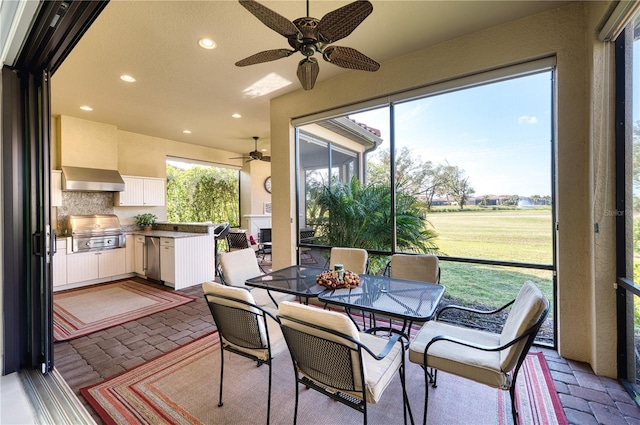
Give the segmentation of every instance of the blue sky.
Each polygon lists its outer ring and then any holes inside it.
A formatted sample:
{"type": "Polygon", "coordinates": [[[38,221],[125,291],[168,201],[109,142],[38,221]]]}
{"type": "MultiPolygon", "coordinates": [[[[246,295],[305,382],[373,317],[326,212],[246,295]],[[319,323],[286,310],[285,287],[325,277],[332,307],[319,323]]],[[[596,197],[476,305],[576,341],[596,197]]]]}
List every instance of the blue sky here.
{"type": "MultiPolygon", "coordinates": [[[[504,195],[551,195],[551,72],[534,75],[430,97],[397,105],[395,109],[396,117],[396,147],[407,146],[424,161],[428,160],[438,164],[456,165],[465,172],[478,196],[487,194],[504,195]]],[[[381,130],[385,148],[389,146],[388,108],[350,115],[355,120],[381,130]]]]}

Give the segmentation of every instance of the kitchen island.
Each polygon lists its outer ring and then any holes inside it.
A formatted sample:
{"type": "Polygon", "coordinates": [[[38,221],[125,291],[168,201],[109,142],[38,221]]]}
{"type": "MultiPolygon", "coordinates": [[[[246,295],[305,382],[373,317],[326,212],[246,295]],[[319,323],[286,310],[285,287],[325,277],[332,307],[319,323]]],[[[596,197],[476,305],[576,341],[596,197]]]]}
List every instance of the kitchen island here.
{"type": "Polygon", "coordinates": [[[213,232],[215,226],[210,223],[156,223],[153,230],[147,231],[123,228],[125,235],[124,247],[83,252],[72,252],[70,237],[57,237],[57,253],[53,256],[54,265],[54,291],[70,289],[136,276],[177,289],[181,289],[215,279],[215,240],[213,232]],[[150,242],[156,242],[157,252],[156,263],[152,266],[147,249],[150,242]]]}
{"type": "Polygon", "coordinates": [[[135,246],[134,255],[134,272],[138,275],[180,290],[190,286],[198,285],[205,281],[212,281],[215,277],[215,240],[213,232],[214,225],[210,223],[156,223],[151,231],[132,231],[135,246]]]}

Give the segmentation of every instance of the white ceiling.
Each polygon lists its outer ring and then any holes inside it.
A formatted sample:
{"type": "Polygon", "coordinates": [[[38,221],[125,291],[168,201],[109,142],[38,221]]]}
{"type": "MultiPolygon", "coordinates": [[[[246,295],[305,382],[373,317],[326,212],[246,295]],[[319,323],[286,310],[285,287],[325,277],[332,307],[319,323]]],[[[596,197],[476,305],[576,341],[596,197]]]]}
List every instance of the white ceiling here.
{"type": "MultiPolygon", "coordinates": [[[[269,148],[269,99],[301,88],[295,72],[302,55],[298,53],[288,58],[242,68],[235,67],[235,62],[259,51],[289,47],[285,38],[265,26],[236,1],[122,1],[112,0],[52,78],[52,111],[54,115],[67,115],[116,125],[121,130],[243,153],[253,150],[252,136],[260,136],[260,148],[269,148]],[[262,96],[252,96],[245,90],[271,72],[291,81],[289,85],[262,96]],[[219,46],[213,50],[203,50],[196,42],[203,37],[213,38],[219,46]],[[134,83],[125,83],[118,78],[122,74],[130,74],[138,80],[134,83]],[[91,105],[93,112],[80,111],[80,105],[91,105]],[[231,118],[232,113],[241,113],[242,119],[231,118]],[[191,130],[193,134],[182,134],[183,129],[191,130]]],[[[432,1],[373,0],[374,11],[353,33],[335,44],[355,48],[383,65],[386,60],[493,26],[560,6],[569,2],[539,1],[432,1]]],[[[290,20],[306,15],[306,2],[300,1],[261,1],[264,5],[290,20]]],[[[311,0],[310,15],[317,18],[348,3],[344,1],[311,0]]],[[[319,82],[346,72],[362,72],[343,69],[320,60],[319,82]]]]}

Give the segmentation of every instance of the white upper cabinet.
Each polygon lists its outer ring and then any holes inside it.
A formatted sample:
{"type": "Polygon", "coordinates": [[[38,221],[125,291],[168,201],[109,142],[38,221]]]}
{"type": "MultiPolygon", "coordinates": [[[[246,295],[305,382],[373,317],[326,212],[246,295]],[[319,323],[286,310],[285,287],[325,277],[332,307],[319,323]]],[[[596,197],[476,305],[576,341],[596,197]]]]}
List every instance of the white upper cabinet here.
{"type": "Polygon", "coordinates": [[[57,207],[58,206],[62,206],[62,172],[59,170],[51,170],[51,206],[57,207]]]}
{"type": "Polygon", "coordinates": [[[165,180],[160,178],[141,177],[129,176],[122,176],[125,183],[125,190],[122,192],[116,192],[115,203],[118,206],[165,206],[165,180]]]}

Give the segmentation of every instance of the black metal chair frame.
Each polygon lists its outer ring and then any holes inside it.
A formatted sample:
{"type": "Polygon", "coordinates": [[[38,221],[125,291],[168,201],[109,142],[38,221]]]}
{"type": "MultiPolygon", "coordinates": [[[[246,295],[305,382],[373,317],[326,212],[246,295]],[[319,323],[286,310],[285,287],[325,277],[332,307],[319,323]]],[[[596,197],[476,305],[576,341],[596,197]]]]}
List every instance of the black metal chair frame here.
{"type": "MultiPolygon", "coordinates": [[[[226,237],[229,248],[230,251],[232,247],[233,248],[238,249],[242,249],[251,248],[251,244],[249,239],[249,235],[245,232],[234,232],[228,231],[226,237]]],[[[258,248],[255,252],[256,256],[262,256],[263,261],[266,254],[271,254],[271,249],[267,248],[258,241],[258,248]]]]}
{"type": "MultiPolygon", "coordinates": [[[[363,361],[358,362],[362,392],[359,398],[340,392],[345,391],[355,392],[356,388],[353,371],[355,366],[352,359],[352,352],[357,352],[358,358],[362,360],[365,351],[378,361],[385,358],[396,343],[400,342],[402,350],[402,361],[399,371],[403,394],[403,405],[404,423],[407,424],[407,410],[412,425],[414,422],[406,391],[405,370],[405,346],[400,339],[403,335],[398,332],[391,337],[381,352],[377,354],[361,342],[339,332],[308,322],[299,320],[286,316],[278,316],[287,320],[337,336],[345,340],[345,343],[336,342],[287,326],[281,319],[280,323],[292,359],[296,383],[296,394],[294,416],[294,425],[297,423],[297,418],[299,395],[299,384],[304,385],[348,406],[363,413],[364,417],[363,424],[367,425],[367,413],[366,390],[363,361]],[[325,373],[314,374],[315,371],[329,371],[329,374],[325,373]],[[357,349],[346,344],[347,342],[356,345],[357,349]],[[316,379],[311,379],[304,375],[312,376],[316,375],[316,379]],[[320,376],[327,378],[325,382],[321,381],[320,376]],[[325,387],[337,389],[337,393],[325,387]],[[323,353],[315,356],[314,353],[323,353]],[[340,365],[343,369],[339,370],[340,365]]],[[[373,328],[366,332],[374,333],[388,328],[373,328]]]]}
{"type": "MultiPolygon", "coordinates": [[[[533,344],[539,330],[546,319],[549,312],[550,306],[547,302],[547,306],[538,319],[535,324],[528,329],[519,336],[505,344],[493,347],[482,346],[455,338],[441,335],[435,337],[427,344],[425,348],[422,367],[425,374],[425,383],[430,382],[433,388],[437,388],[437,370],[432,368],[429,373],[427,361],[429,348],[435,343],[439,341],[446,341],[484,351],[501,351],[508,348],[524,339],[526,339],[523,349],[512,372],[511,384],[509,390],[512,414],[514,425],[518,424],[517,417],[518,414],[515,402],[515,391],[517,375],[530,349],[533,344]]],[[[478,310],[462,306],[450,305],[444,307],[437,312],[435,320],[439,320],[440,316],[447,310],[460,310],[480,315],[494,315],[504,310],[512,305],[515,301],[515,299],[497,309],[489,311],[478,310]]],[[[427,384],[425,390],[425,396],[423,424],[426,425],[428,400],[429,385],[427,384]]]]}
{"type": "Polygon", "coordinates": [[[223,406],[222,396],[223,392],[224,354],[225,350],[248,358],[257,362],[258,368],[263,364],[267,364],[269,368],[267,412],[267,424],[269,424],[270,418],[272,378],[272,369],[271,340],[266,322],[268,317],[279,323],[278,318],[267,310],[252,303],[237,299],[216,294],[205,293],[204,296],[218,331],[220,341],[221,365],[220,374],[219,407],[223,406]],[[264,360],[235,348],[228,344],[224,343],[223,337],[234,344],[249,349],[266,349],[268,353],[268,359],[264,360]],[[224,299],[256,309],[261,313],[216,303],[208,298],[210,297],[224,299]],[[259,320],[263,320],[267,342],[266,347],[260,336],[259,320]]]}
{"type": "MultiPolygon", "coordinates": [[[[413,324],[413,320],[407,321],[406,319],[402,329],[407,329],[408,340],[410,340],[411,330],[413,324]]],[[[384,276],[390,277],[391,267],[391,261],[388,261],[383,272],[384,276]]],[[[437,281],[433,283],[441,284],[440,283],[441,269],[438,265],[437,276],[437,281]]],[[[376,326],[376,319],[375,314],[372,314],[370,320],[373,324],[373,326],[376,326]]],[[[391,319],[389,319],[389,325],[391,328],[391,319]]]]}
{"type": "MultiPolygon", "coordinates": [[[[230,228],[230,223],[226,222],[218,226],[214,229],[214,257],[217,265],[218,259],[218,241],[226,237],[229,232],[230,228]]],[[[218,267],[216,267],[216,275],[218,275],[218,267]]]]}

